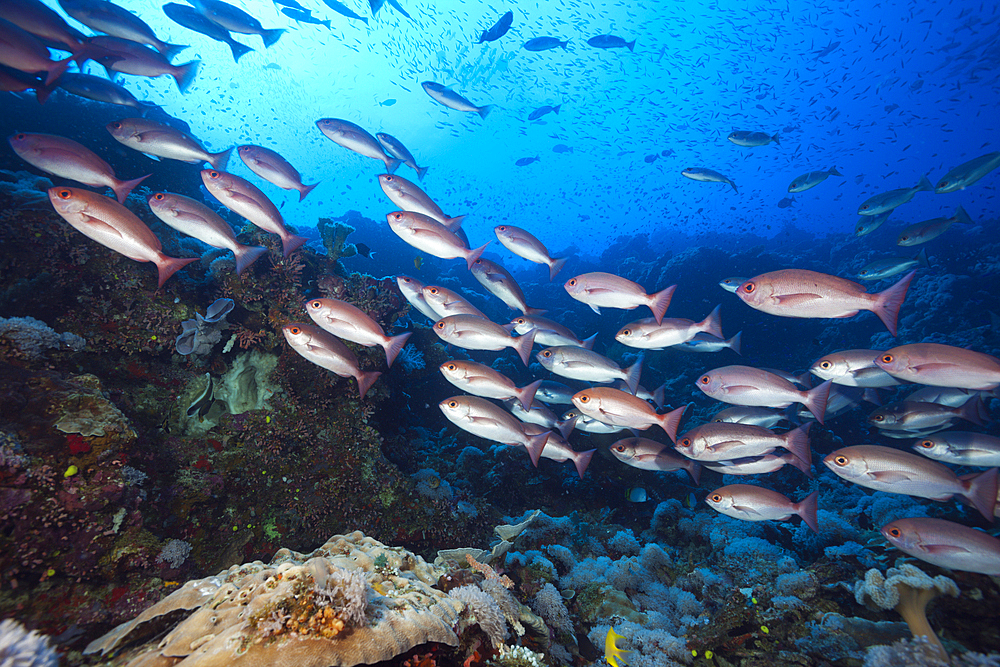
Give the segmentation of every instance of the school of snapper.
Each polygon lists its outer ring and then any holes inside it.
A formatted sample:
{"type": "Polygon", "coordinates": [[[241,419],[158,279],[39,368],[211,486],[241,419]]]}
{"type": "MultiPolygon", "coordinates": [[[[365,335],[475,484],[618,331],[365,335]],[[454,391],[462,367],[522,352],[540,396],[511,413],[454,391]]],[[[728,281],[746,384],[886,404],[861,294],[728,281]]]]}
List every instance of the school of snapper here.
{"type": "MultiPolygon", "coordinates": [[[[697,485],[701,466],[734,476],[765,474],[790,465],[811,476],[810,421],[780,434],[773,429],[789,414],[823,424],[826,416],[848,409],[879,388],[911,383],[922,387],[902,401],[878,408],[867,421],[890,438],[915,438],[914,453],[878,445],[852,445],[830,453],[822,463],[842,480],[877,490],[939,501],[961,499],[991,521],[999,514],[1000,439],[973,432],[941,431],[958,420],[981,425],[986,414],[982,399],[1000,387],[1000,360],[984,353],[937,343],[916,343],[883,350],[835,350],[818,359],[810,369],[821,384],[779,370],[730,365],[707,370],[695,383],[707,396],[731,405],[708,422],[679,433],[685,406],[663,412],[664,397],[639,386],[643,358],[626,368],[593,350],[594,336],[584,339],[528,304],[515,278],[502,266],[481,256],[488,244],[471,245],[461,227],[464,216],[448,216],[420,186],[394,173],[404,163],[422,179],[426,171],[399,140],[340,118],[316,120],[317,129],[337,145],[383,163],[378,183],[396,210],[385,214],[389,229],[414,248],[440,259],[460,259],[489,292],[522,315],[505,324],[494,323],[456,292],[398,275],[397,286],[410,305],[433,322],[432,329],[444,343],[467,350],[514,351],[527,367],[536,343],[543,347],[534,356],[549,373],[592,385],[579,391],[541,377],[521,388],[493,367],[455,358],[440,365],[442,376],[464,392],[439,402],[443,415],[463,430],[490,441],[525,448],[536,466],[540,457],[573,462],[581,479],[595,451],[576,452],[566,440],[574,429],[595,433],[632,433],[611,445],[610,452],[625,464],[645,470],[686,471],[697,485]],[[947,464],[987,468],[984,472],[959,477],[947,464]],[[638,435],[656,426],[665,433],[671,444],[638,435]],[[559,416],[549,406],[573,406],[559,416]]],[[[72,60],[94,59],[114,71],[143,76],[171,75],[182,91],[197,73],[198,62],[175,66],[168,61],[182,47],[162,42],[137,16],[104,0],[60,0],[66,13],[102,35],[86,37],[38,0],[0,4],[0,82],[5,90],[35,90],[41,102],[55,84],[91,97],[136,108],[142,105],[110,83],[89,82],[65,71],[72,60]],[[51,59],[47,43],[73,54],[64,60],[51,59]]],[[[158,237],[122,203],[146,175],[126,181],[88,148],[67,137],[22,132],[8,138],[13,150],[29,164],[50,174],[94,188],[112,188],[115,199],[79,187],[55,186],[47,192],[54,210],[79,232],[132,260],[156,264],[159,286],[194,259],[165,256],[158,237]]],[[[795,267],[719,283],[747,305],[773,317],[850,319],[864,310],[874,313],[893,336],[908,289],[927,256],[882,261],[861,271],[866,280],[905,274],[892,287],[874,294],[851,280],[795,267]]],[[[643,286],[607,271],[569,277],[562,286],[570,296],[600,314],[602,308],[650,311],[651,316],[622,327],[615,340],[650,354],[676,345],[703,352],[740,351],[739,335],[725,340],[717,307],[701,322],[665,316],[676,286],[643,286]]],[[[227,208],[280,240],[286,258],[307,240],[286,230],[281,213],[258,186],[225,171],[232,149],[210,153],[190,134],[145,118],[129,117],[108,124],[107,131],[126,147],[161,158],[211,165],[200,173],[206,189],[227,208]]],[[[412,332],[389,335],[369,315],[343,300],[316,297],[302,306],[314,324],[290,321],[282,329],[289,346],[306,359],[342,377],[355,377],[361,398],[382,373],[363,369],[345,342],[384,348],[389,369],[412,332]]],[[[1000,576],[1000,540],[967,526],[939,519],[905,518],[880,527],[885,539],[910,556],[953,569],[1000,576]]],[[[266,251],[238,243],[231,227],[204,203],[179,193],[156,192],[147,199],[152,212],[166,224],[213,247],[233,250],[239,274],[266,251]]],[[[722,514],[748,521],[784,520],[797,515],[817,533],[817,492],[797,501],[759,486],[735,484],[710,491],[705,502],[722,514]]],[[[934,186],[925,175],[915,186],[880,193],[859,204],[858,236],[872,232],[896,209],[922,192],[950,193],[971,186],[1000,165],[1000,153],[990,153],[953,168],[934,186]]],[[[224,42],[231,32],[260,35],[266,48],[282,35],[220,0],[200,0],[166,13],[184,26],[224,42]]],[[[257,176],[278,187],[298,191],[302,200],[313,189],[276,150],[246,144],[236,153],[257,176]]],[[[521,258],[547,267],[552,281],[568,259],[552,257],[544,242],[523,228],[506,224],[495,227],[496,240],[521,258]]],[[[970,219],[960,206],[954,216],[915,224],[900,234],[899,246],[919,245],[970,219]]],[[[491,105],[477,105],[434,81],[421,84],[430,97],[451,110],[487,117],[491,105]]],[[[840,173],[833,167],[795,177],[787,191],[803,192],[840,173]]],[[[739,130],[728,137],[736,146],[751,147],[780,142],[778,135],[739,130]]],[[[705,166],[683,170],[684,177],[738,187],[731,179],[705,166]]],[[[635,47],[617,36],[603,35],[587,42],[597,48],[635,47]]],[[[524,46],[533,51],[566,46],[555,38],[536,38],[524,46]]],[[[502,21],[482,35],[489,42],[507,31],[502,21]]]]}

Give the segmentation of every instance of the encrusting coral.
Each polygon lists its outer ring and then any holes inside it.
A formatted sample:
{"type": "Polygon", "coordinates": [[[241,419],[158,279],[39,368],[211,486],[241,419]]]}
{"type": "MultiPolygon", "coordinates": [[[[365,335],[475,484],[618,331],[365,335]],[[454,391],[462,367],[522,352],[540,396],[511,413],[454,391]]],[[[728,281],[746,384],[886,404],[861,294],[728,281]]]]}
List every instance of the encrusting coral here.
{"type": "Polygon", "coordinates": [[[857,603],[884,609],[895,609],[903,618],[915,637],[923,637],[936,646],[942,655],[947,655],[937,635],[931,627],[926,615],[927,604],[940,594],[959,595],[959,589],[953,580],[942,575],[933,578],[912,564],[901,563],[887,571],[885,576],[877,569],[868,570],[863,581],[856,581],[854,590],[857,603]]]}

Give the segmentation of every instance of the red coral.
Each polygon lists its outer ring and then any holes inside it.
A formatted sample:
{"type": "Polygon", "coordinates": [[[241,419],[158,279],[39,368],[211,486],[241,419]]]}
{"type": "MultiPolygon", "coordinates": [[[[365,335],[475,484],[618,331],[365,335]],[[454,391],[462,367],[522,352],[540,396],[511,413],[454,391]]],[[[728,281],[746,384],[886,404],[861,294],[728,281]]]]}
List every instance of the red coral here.
{"type": "Polygon", "coordinates": [[[66,443],[69,450],[70,454],[74,455],[87,453],[91,451],[91,444],[79,434],[69,434],[66,439],[66,443]]]}

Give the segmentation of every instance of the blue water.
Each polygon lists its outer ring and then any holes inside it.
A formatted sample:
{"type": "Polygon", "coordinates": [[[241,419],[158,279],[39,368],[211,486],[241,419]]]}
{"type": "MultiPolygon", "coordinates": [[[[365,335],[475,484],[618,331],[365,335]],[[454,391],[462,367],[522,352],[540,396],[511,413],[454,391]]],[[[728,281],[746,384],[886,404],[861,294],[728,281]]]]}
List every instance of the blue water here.
{"type": "MultiPolygon", "coordinates": [[[[976,2],[936,3],[884,2],[873,8],[850,3],[526,3],[511,5],[453,1],[404,3],[412,22],[387,5],[366,26],[312,2],[315,16],[332,19],[331,28],[294,23],[269,2],[234,2],[259,18],[266,28],[288,28],[276,45],[264,50],[258,36],[235,37],[257,50],[234,64],[227,46],[181,28],[145,1],[124,2],[168,41],[192,45],[174,61],[202,60],[200,72],[185,96],[168,76],[155,80],[124,76],[126,88],[191,124],[192,133],[216,151],[239,143],[256,143],[279,151],[310,181],[324,182],[302,205],[295,194],[266,187],[291,224],[311,225],[318,216],[351,208],[379,221],[393,208],[374,180],[382,166],[329,142],[313,124],[321,117],[339,117],[398,137],[429,170],[424,189],[450,214],[470,214],[465,227],[474,246],[492,238],[491,227],[506,222],[531,229],[558,254],[568,225],[581,252],[597,254],[618,234],[649,233],[656,249],[681,246],[703,231],[771,236],[788,227],[821,235],[851,232],[858,203],[879,191],[915,185],[923,173],[935,180],[953,166],[988,151],[1000,117],[995,72],[1000,54],[997,7],[976,2]],[[425,80],[442,82],[478,104],[496,105],[487,119],[446,109],[429,98],[418,84],[425,80]],[[778,208],[792,179],[802,173],[836,166],[843,175],[793,198],[793,206],[778,208]],[[779,133],[781,144],[748,149],[732,145],[725,136],[739,129],[779,133]],[[679,174],[689,166],[707,166],[728,176],[739,185],[739,195],[723,184],[690,182],[679,174]],[[495,43],[473,44],[509,5],[515,16],[511,31],[495,43]],[[571,40],[569,49],[533,53],[521,49],[526,40],[545,34],[571,40]],[[636,40],[635,51],[588,47],[586,39],[604,32],[636,40]],[[543,105],[562,105],[560,112],[528,123],[528,113],[543,105]],[[514,166],[519,157],[541,157],[526,168],[514,166]],[[573,153],[553,153],[556,144],[571,146],[573,153]]],[[[949,213],[960,202],[975,220],[989,212],[995,184],[955,194],[919,196],[895,216],[897,226],[949,213]]],[[[233,173],[257,180],[238,160],[232,160],[233,173]]],[[[498,249],[513,268],[521,261],[498,249]]],[[[354,11],[369,15],[359,1],[354,11]]]]}

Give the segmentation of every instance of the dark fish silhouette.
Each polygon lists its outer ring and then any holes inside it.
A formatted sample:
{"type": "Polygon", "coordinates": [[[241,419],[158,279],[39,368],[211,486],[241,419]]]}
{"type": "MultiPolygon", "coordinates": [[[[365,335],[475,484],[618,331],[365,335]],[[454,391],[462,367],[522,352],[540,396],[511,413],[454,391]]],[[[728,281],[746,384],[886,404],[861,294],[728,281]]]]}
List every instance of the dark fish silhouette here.
{"type": "Polygon", "coordinates": [[[558,38],[546,36],[534,38],[526,42],[523,47],[525,50],[537,52],[548,50],[559,47],[566,50],[570,40],[559,40],[558,38]]]}
{"type": "Polygon", "coordinates": [[[324,26],[329,29],[331,21],[329,20],[321,20],[313,16],[309,10],[300,10],[293,8],[286,7],[281,10],[283,14],[296,21],[302,23],[324,26]]]}
{"type": "Polygon", "coordinates": [[[367,258],[372,258],[375,253],[370,247],[365,244],[361,243],[354,243],[358,255],[363,256],[367,258]]]}
{"type": "Polygon", "coordinates": [[[227,44],[231,49],[234,61],[238,62],[241,56],[255,50],[234,40],[228,31],[210,20],[193,7],[176,3],[169,3],[162,6],[165,14],[172,20],[182,26],[212,39],[227,44]]]}
{"type": "Polygon", "coordinates": [[[513,21],[513,12],[509,9],[492,27],[482,33],[478,43],[490,42],[498,40],[509,31],[513,21]]]}
{"type": "Polygon", "coordinates": [[[336,0],[323,0],[324,4],[332,10],[346,17],[361,20],[367,25],[368,21],[367,17],[362,17],[341,3],[336,0]]]}
{"type": "Polygon", "coordinates": [[[618,36],[606,34],[591,38],[586,42],[591,46],[602,49],[623,48],[627,48],[633,52],[636,40],[629,42],[618,36]]]}
{"type": "Polygon", "coordinates": [[[515,163],[516,166],[526,166],[532,164],[532,163],[540,160],[540,157],[536,156],[537,157],[527,157],[518,159],[515,163]]]}

